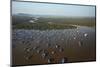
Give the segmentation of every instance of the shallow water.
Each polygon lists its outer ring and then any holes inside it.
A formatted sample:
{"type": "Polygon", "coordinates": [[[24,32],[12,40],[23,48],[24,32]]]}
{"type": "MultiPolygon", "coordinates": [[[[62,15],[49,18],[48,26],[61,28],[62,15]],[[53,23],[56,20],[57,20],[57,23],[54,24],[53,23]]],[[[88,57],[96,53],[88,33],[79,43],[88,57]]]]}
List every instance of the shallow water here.
{"type": "Polygon", "coordinates": [[[76,29],[71,29],[55,30],[28,30],[20,29],[16,29],[12,31],[12,53],[13,57],[12,59],[13,65],[19,65],[36,64],[40,64],[57,63],[62,63],[70,62],[87,61],[93,61],[95,60],[96,46],[96,36],[95,29],[93,28],[81,26],[80,26],[76,29]],[[68,59],[64,62],[64,58],[66,58],[68,59]],[[63,59],[63,62],[60,61],[63,59]],[[51,59],[53,60],[50,60],[51,59]]]}

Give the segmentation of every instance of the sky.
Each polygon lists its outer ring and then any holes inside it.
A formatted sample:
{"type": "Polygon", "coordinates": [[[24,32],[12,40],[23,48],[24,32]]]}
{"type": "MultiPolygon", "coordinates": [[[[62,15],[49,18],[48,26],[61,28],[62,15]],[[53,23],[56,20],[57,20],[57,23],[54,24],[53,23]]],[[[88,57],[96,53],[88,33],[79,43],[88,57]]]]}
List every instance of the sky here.
{"type": "Polygon", "coordinates": [[[48,15],[59,16],[63,16],[78,17],[95,17],[95,6],[86,6],[74,5],[70,5],[56,4],[52,4],[42,3],[28,2],[12,2],[12,14],[23,13],[30,14],[35,15],[33,14],[38,15],[48,15]]]}

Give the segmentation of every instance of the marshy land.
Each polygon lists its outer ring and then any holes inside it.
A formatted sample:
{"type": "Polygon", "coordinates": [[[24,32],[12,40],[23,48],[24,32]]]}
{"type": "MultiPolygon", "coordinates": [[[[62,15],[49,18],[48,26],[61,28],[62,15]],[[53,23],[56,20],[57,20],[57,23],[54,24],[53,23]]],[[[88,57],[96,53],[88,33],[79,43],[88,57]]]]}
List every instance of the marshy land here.
{"type": "Polygon", "coordinates": [[[36,15],[24,13],[15,13],[17,14],[12,14],[12,64],[15,65],[33,65],[48,64],[65,63],[79,62],[90,61],[95,61],[96,59],[96,18],[94,17],[72,17],[64,16],[46,15],[36,15]]]}

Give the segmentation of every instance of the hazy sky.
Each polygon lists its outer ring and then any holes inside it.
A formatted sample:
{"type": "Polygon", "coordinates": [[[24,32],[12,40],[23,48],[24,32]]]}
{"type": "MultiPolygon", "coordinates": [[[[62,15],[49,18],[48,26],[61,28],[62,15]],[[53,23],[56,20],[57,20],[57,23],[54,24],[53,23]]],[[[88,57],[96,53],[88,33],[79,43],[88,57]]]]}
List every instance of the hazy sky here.
{"type": "Polygon", "coordinates": [[[84,17],[94,17],[95,15],[95,7],[93,6],[86,6],[72,5],[67,5],[57,4],[53,4],[39,3],[24,2],[12,2],[12,14],[21,13],[33,14],[37,15],[35,14],[42,15],[48,15],[63,16],[74,16],[78,17],[76,16],[81,17],[79,16],[84,17]]]}

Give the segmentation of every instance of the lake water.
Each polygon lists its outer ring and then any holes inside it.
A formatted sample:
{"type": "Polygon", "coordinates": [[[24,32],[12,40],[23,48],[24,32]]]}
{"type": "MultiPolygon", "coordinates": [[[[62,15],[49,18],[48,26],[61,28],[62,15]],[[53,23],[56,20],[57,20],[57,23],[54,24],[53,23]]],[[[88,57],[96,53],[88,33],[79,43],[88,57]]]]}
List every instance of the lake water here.
{"type": "Polygon", "coordinates": [[[58,63],[76,62],[87,61],[94,61],[96,57],[95,54],[96,56],[96,33],[95,28],[88,27],[82,26],[77,27],[79,28],[73,29],[62,29],[56,30],[58,29],[54,30],[56,29],[48,30],[32,30],[18,29],[12,30],[12,54],[13,56],[12,61],[13,65],[20,65],[35,64],[33,65],[40,64],[46,64],[51,63],[49,64],[58,63]],[[65,58],[67,59],[64,59],[65,58]]]}

